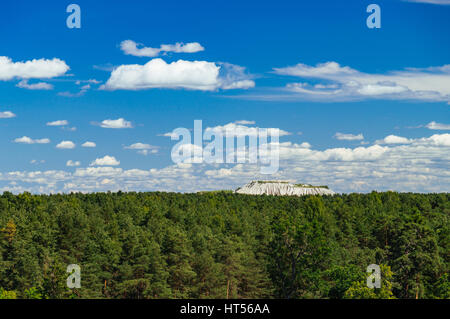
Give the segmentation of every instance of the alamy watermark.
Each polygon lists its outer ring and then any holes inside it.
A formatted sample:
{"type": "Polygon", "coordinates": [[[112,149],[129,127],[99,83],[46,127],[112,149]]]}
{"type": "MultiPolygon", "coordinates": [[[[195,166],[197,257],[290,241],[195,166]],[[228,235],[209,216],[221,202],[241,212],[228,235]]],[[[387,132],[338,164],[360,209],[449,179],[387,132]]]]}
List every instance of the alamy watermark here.
{"type": "Polygon", "coordinates": [[[371,13],[368,17],[366,21],[366,24],[369,29],[377,28],[377,29],[381,28],[381,9],[379,5],[375,4],[371,4],[366,8],[367,13],[371,13]]]}
{"type": "Polygon", "coordinates": [[[371,274],[367,277],[367,287],[372,289],[375,288],[381,288],[381,270],[379,265],[375,264],[370,264],[367,268],[367,273],[371,274]]]}
{"type": "Polygon", "coordinates": [[[71,264],[67,266],[67,268],[66,272],[71,274],[68,277],[66,282],[69,289],[77,288],[81,288],[81,268],[79,265],[75,264],[71,264]]]}
{"type": "Polygon", "coordinates": [[[203,131],[202,120],[194,120],[193,140],[192,141],[191,131],[186,128],[176,128],[170,135],[172,140],[181,140],[172,148],[171,157],[173,162],[178,164],[182,163],[233,164],[243,163],[260,164],[260,174],[273,174],[277,172],[279,168],[279,140],[280,130],[276,128],[238,127],[230,127],[208,128],[203,131]],[[204,146],[205,142],[209,142],[204,146]]]}
{"type": "Polygon", "coordinates": [[[67,6],[66,11],[68,13],[72,13],[67,17],[66,22],[67,27],[71,29],[76,28],[81,28],[81,9],[79,5],[77,4],[71,4],[67,6]]]}
{"type": "MultiPolygon", "coordinates": [[[[77,28],[77,29],[81,28],[81,7],[77,4],[71,4],[66,7],[66,12],[71,14],[66,18],[66,24],[69,29],[77,28]]],[[[366,20],[366,24],[368,28],[372,29],[377,28],[377,29],[381,28],[381,7],[377,4],[371,4],[367,6],[366,11],[367,13],[371,13],[366,20]]]]}

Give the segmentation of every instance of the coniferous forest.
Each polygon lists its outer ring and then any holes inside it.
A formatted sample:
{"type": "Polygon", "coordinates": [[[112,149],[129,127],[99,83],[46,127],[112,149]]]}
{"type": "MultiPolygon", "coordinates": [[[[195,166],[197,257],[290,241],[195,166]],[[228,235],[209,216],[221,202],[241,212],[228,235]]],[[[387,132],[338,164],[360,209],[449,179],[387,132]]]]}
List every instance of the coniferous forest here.
{"type": "Polygon", "coordinates": [[[287,298],[450,298],[450,194],[379,193],[326,196],[283,197],[239,195],[228,192],[209,192],[194,194],[162,193],[119,193],[37,195],[4,193],[0,198],[0,298],[287,298]],[[371,264],[381,265],[381,288],[368,289],[366,268],[371,264]],[[66,268],[71,263],[81,267],[81,288],[68,289],[66,268]]]}

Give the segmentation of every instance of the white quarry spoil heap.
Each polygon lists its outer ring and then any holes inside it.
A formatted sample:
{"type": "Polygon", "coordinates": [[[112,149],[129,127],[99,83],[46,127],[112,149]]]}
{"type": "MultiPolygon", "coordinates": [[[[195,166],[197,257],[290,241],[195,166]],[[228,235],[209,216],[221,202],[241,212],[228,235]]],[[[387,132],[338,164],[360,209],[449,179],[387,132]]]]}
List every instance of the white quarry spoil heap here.
{"type": "Polygon", "coordinates": [[[314,186],[306,184],[293,184],[286,181],[253,181],[238,189],[234,192],[241,194],[258,195],[263,195],[292,196],[315,195],[333,195],[336,193],[326,187],[327,186],[314,186]]]}

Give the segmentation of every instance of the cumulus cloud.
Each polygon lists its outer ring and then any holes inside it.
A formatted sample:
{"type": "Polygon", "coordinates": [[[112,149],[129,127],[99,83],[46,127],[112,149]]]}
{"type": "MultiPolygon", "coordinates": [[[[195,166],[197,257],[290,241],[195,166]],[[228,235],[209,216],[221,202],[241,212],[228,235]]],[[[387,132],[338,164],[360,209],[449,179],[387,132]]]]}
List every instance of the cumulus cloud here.
{"type": "Polygon", "coordinates": [[[350,134],[346,134],[337,132],[334,136],[336,139],[341,140],[346,140],[350,141],[357,140],[363,140],[364,138],[363,134],[359,133],[361,134],[356,135],[350,134]]]}
{"type": "Polygon", "coordinates": [[[430,146],[450,146],[450,134],[435,134],[427,138],[410,139],[393,135],[390,135],[381,140],[378,140],[374,143],[379,144],[410,144],[423,146],[425,145],[430,146]]]}
{"type": "Polygon", "coordinates": [[[300,63],[294,66],[273,69],[276,74],[307,79],[323,81],[323,83],[315,84],[304,82],[288,83],[285,89],[288,93],[277,98],[305,99],[322,101],[331,100],[357,100],[373,98],[436,101],[443,101],[450,102],[450,65],[424,68],[409,68],[399,71],[393,71],[383,74],[361,72],[346,66],[342,66],[335,62],[327,62],[311,66],[300,63]]]}
{"type": "Polygon", "coordinates": [[[17,87],[26,89],[31,90],[51,90],[53,89],[53,85],[50,84],[45,82],[41,82],[30,84],[29,85],[28,80],[22,80],[16,85],[17,87]]]}
{"type": "Polygon", "coordinates": [[[16,117],[16,114],[15,114],[10,111],[2,111],[4,112],[0,112],[0,119],[7,119],[16,117]]]}
{"type": "Polygon", "coordinates": [[[76,145],[71,141],[64,141],[60,142],[60,143],[56,145],[56,148],[61,149],[74,149],[76,145]]]}
{"type": "Polygon", "coordinates": [[[218,135],[239,137],[244,136],[258,136],[262,130],[266,131],[268,135],[273,135],[277,133],[281,136],[291,135],[292,134],[281,129],[275,128],[268,128],[250,127],[246,125],[237,124],[237,122],[233,123],[229,123],[222,126],[207,127],[204,132],[218,135]]]}
{"type": "Polygon", "coordinates": [[[378,159],[387,151],[388,148],[377,145],[373,145],[368,147],[346,148],[332,148],[321,151],[311,149],[311,146],[307,143],[297,144],[289,142],[282,143],[279,143],[279,147],[280,157],[289,160],[325,161],[341,161],[345,162],[360,161],[370,161],[378,159]]]}
{"type": "Polygon", "coordinates": [[[147,155],[150,153],[154,154],[158,152],[158,147],[156,146],[151,145],[143,143],[137,142],[139,143],[135,143],[129,146],[125,146],[125,149],[136,150],[138,154],[147,155]]]}
{"type": "Polygon", "coordinates": [[[22,136],[24,137],[17,138],[13,141],[16,143],[29,144],[46,144],[50,143],[50,140],[48,138],[38,139],[33,139],[27,136],[22,136]]]}
{"type": "Polygon", "coordinates": [[[88,141],[84,143],[81,146],[85,148],[94,148],[96,147],[96,143],[88,141]]]}
{"type": "Polygon", "coordinates": [[[115,157],[106,155],[102,158],[98,158],[89,165],[92,166],[115,166],[120,165],[120,161],[118,161],[115,157]]]}
{"type": "Polygon", "coordinates": [[[35,59],[23,62],[13,62],[11,58],[4,56],[0,56],[0,80],[6,81],[18,78],[26,79],[39,78],[51,78],[64,75],[70,68],[64,61],[57,58],[49,59],[35,59]]]}
{"type": "Polygon", "coordinates": [[[66,120],[56,120],[58,121],[47,122],[46,125],[49,126],[65,126],[69,124],[70,123],[66,120]]]}
{"type": "Polygon", "coordinates": [[[446,147],[450,146],[450,134],[435,134],[428,138],[426,138],[414,139],[414,143],[425,145],[442,146],[446,147]]]}
{"type": "Polygon", "coordinates": [[[433,121],[429,123],[425,126],[425,127],[431,130],[450,130],[450,124],[447,124],[437,123],[433,121]]]}
{"type": "MultiPolygon", "coordinates": [[[[262,134],[266,134],[270,136],[276,135],[277,133],[279,137],[291,135],[291,133],[281,129],[277,128],[260,128],[256,126],[252,127],[248,126],[254,124],[254,121],[235,121],[227,124],[204,128],[203,134],[213,135],[227,137],[256,137],[262,134]],[[247,125],[237,123],[249,123],[247,125]]],[[[161,134],[159,136],[169,137],[173,139],[177,139],[178,135],[174,131],[161,134]]]]}
{"type": "Polygon", "coordinates": [[[218,81],[219,83],[219,87],[226,90],[231,89],[246,89],[255,87],[255,83],[252,79],[252,76],[246,73],[246,69],[244,67],[228,63],[219,63],[220,73],[218,81]]]}
{"type": "Polygon", "coordinates": [[[120,119],[112,120],[110,119],[104,120],[98,125],[103,128],[116,129],[133,128],[133,126],[131,122],[126,120],[123,118],[118,118],[120,119]]]}
{"type": "Polygon", "coordinates": [[[378,140],[374,143],[379,144],[407,144],[412,143],[412,140],[411,140],[407,138],[394,135],[390,135],[381,140],[378,140]]]}
{"type": "Polygon", "coordinates": [[[141,44],[139,44],[131,40],[126,40],[121,42],[120,47],[125,54],[130,55],[141,57],[154,57],[158,56],[162,52],[188,53],[193,53],[203,51],[204,47],[197,42],[187,43],[186,44],[179,42],[175,44],[164,44],[160,46],[160,48],[145,47],[141,44]]]}
{"type": "Polygon", "coordinates": [[[176,89],[180,88],[193,90],[210,91],[221,88],[225,89],[248,88],[254,86],[254,82],[247,77],[239,67],[232,67],[228,64],[218,65],[212,62],[200,61],[191,61],[179,60],[170,64],[159,58],[151,60],[143,65],[134,64],[130,65],[122,65],[113,70],[107,82],[100,88],[107,90],[137,90],[157,88],[176,89]]]}
{"type": "Polygon", "coordinates": [[[69,167],[77,167],[81,165],[80,161],[75,161],[69,160],[68,162],[67,160],[66,166],[69,167]]]}
{"type": "Polygon", "coordinates": [[[302,183],[309,183],[319,185],[328,185],[336,192],[364,192],[393,190],[407,192],[450,192],[450,167],[447,159],[450,149],[450,134],[436,134],[429,137],[410,139],[412,143],[404,144],[374,145],[365,147],[345,148],[332,148],[319,150],[300,144],[285,142],[280,143],[280,171],[270,176],[260,174],[258,164],[186,164],[171,165],[158,169],[124,169],[117,167],[95,165],[87,168],[77,168],[73,173],[61,170],[37,171],[17,171],[0,173],[0,189],[18,192],[28,191],[39,192],[69,192],[74,191],[87,192],[111,190],[116,191],[150,191],[155,190],[185,192],[195,192],[201,190],[235,189],[253,179],[269,179],[292,180],[302,183]]]}
{"type": "MultiPolygon", "coordinates": [[[[304,148],[297,144],[281,143],[280,171],[269,178],[286,179],[315,184],[326,184],[338,192],[362,192],[390,190],[421,192],[449,192],[450,185],[449,163],[443,159],[450,149],[441,142],[450,139],[443,134],[430,137],[420,138],[411,144],[382,146],[376,145],[365,148],[345,149],[328,149],[321,151],[304,148]],[[331,155],[342,152],[340,156],[331,155]],[[355,155],[343,156],[344,153],[355,155]]],[[[0,172],[0,182],[7,183],[2,189],[20,193],[26,190],[37,192],[67,192],[76,191],[87,192],[111,190],[136,191],[147,191],[156,190],[186,192],[193,192],[201,190],[234,189],[253,179],[267,179],[269,176],[261,176],[257,165],[238,164],[234,165],[178,164],[158,169],[152,168],[147,170],[139,169],[124,170],[116,167],[99,167],[77,168],[74,173],[63,171],[0,172]],[[28,186],[17,185],[22,182],[28,186]]]]}

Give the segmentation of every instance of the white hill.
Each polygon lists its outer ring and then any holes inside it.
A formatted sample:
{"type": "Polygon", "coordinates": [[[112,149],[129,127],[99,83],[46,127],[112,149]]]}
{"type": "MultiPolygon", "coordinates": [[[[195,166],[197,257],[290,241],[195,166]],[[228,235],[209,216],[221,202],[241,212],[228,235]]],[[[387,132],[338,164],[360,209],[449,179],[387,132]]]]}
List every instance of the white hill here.
{"type": "Polygon", "coordinates": [[[334,195],[335,193],[326,186],[314,186],[306,184],[293,184],[289,182],[285,181],[253,181],[240,188],[239,188],[234,192],[241,194],[258,195],[262,195],[291,196],[318,195],[334,195]]]}

